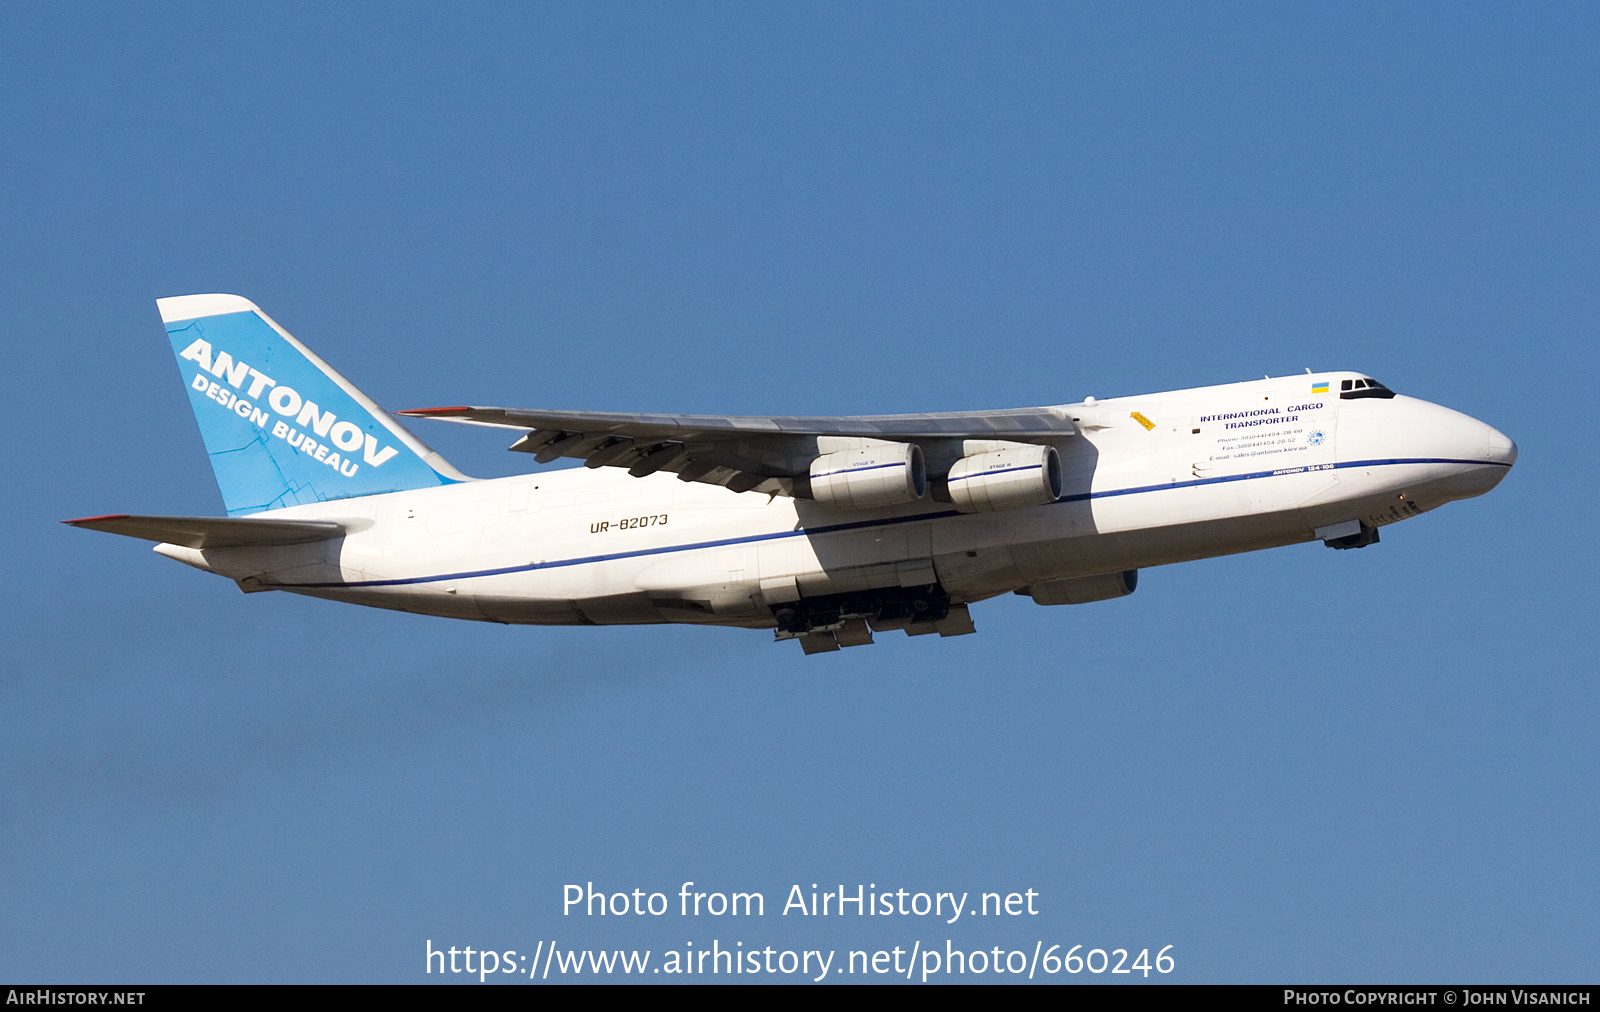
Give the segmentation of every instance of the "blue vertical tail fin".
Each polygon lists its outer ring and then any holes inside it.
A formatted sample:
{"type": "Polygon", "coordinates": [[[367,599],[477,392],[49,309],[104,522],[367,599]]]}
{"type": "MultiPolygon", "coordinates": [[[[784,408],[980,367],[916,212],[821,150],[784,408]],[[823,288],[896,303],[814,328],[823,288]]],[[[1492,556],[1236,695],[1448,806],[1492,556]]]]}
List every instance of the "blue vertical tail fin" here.
{"type": "Polygon", "coordinates": [[[253,304],[238,295],[211,294],[159,299],[158,303],[229,516],[246,515],[294,505],[428,487],[469,480],[253,304]]]}

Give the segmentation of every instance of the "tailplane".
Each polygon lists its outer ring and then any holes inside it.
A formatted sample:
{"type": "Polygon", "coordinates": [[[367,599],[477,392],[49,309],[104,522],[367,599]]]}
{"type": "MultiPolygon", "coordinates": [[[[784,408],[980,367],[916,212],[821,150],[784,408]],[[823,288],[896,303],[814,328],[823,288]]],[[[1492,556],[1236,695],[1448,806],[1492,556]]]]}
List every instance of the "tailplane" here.
{"type": "Polygon", "coordinates": [[[348,521],[162,516],[142,516],[118,514],[61,521],[67,525],[195,549],[247,547],[274,547],[303,544],[342,537],[371,525],[371,520],[348,521]]]}
{"type": "Polygon", "coordinates": [[[301,504],[428,487],[469,480],[248,300],[235,295],[213,294],[159,299],[158,303],[229,516],[239,516],[301,504]]]}

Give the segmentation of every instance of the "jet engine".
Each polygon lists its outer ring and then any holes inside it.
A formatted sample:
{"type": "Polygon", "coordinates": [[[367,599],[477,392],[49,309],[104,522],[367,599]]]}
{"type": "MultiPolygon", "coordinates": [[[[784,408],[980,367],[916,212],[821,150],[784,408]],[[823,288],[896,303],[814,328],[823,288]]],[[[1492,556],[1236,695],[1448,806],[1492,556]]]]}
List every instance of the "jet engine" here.
{"type": "Polygon", "coordinates": [[[951,469],[947,478],[949,495],[958,510],[965,513],[996,511],[1048,504],[1059,498],[1062,490],[1062,469],[1058,453],[1054,447],[1021,444],[963,457],[951,469]]]}
{"type": "Polygon", "coordinates": [[[867,445],[823,454],[812,462],[809,472],[809,490],[814,501],[828,506],[852,508],[869,508],[909,503],[922,498],[928,486],[922,450],[916,444],[873,441],[867,445]]]}
{"type": "Polygon", "coordinates": [[[1046,605],[1079,604],[1127,596],[1135,591],[1138,580],[1138,569],[1099,575],[1038,583],[1016,591],[1017,594],[1031,596],[1037,604],[1046,605]]]}

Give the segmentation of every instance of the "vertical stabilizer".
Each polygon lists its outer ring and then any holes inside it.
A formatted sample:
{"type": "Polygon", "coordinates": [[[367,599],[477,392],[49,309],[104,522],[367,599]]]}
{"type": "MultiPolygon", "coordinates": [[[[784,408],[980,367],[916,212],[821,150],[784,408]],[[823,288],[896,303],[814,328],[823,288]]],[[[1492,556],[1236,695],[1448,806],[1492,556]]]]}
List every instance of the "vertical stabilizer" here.
{"type": "Polygon", "coordinates": [[[158,304],[230,517],[301,504],[435,486],[468,479],[249,301],[235,295],[213,294],[159,299],[158,304]]]}

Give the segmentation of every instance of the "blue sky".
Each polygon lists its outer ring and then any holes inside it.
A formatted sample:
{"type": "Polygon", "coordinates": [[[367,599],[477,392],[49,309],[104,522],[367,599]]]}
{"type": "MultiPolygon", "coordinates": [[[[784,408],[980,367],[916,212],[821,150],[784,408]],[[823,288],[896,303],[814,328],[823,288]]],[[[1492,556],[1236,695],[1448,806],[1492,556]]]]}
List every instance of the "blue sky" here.
{"type": "MultiPolygon", "coordinates": [[[[740,941],[783,948],[995,947],[1175,948],[1175,981],[1592,981],[1599,892],[1593,430],[1585,421],[1596,369],[1598,16],[1589,5],[1035,6],[508,5],[258,6],[10,4],[0,18],[0,166],[9,410],[0,694],[0,976],[37,981],[423,981],[424,941],[531,953],[537,944],[662,950],[740,941]],[[978,636],[903,638],[813,659],[760,633],[694,628],[534,629],[455,623],[237,589],[114,537],[60,527],[58,519],[106,512],[220,514],[223,509],[154,309],[156,297],[211,291],[245,294],[391,409],[458,403],[710,413],[869,413],[1023,406],[1346,367],[1486,420],[1518,441],[1522,460],[1497,491],[1397,526],[1359,553],[1305,546],[1146,571],[1133,598],[1064,609],[1008,597],[974,607],[978,636]],[[793,883],[1038,893],[1039,916],[940,923],[777,916],[793,883]],[[763,920],[562,917],[563,884],[675,894],[683,881],[768,896],[763,920]]],[[[492,432],[419,425],[421,435],[469,474],[508,475],[531,464],[492,432]]]]}

